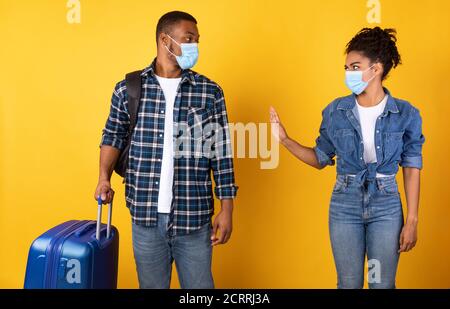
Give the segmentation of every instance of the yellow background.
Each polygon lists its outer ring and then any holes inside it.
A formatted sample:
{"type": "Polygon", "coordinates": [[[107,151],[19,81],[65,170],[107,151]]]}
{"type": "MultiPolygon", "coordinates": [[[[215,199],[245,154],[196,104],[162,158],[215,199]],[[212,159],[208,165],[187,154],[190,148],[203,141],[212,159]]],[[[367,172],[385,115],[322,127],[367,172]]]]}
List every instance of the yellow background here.
{"type": "MultiPolygon", "coordinates": [[[[158,18],[165,12],[177,9],[189,12],[197,18],[201,37],[199,62],[195,69],[219,83],[225,91],[230,122],[268,122],[268,106],[275,105],[290,135],[304,144],[312,146],[317,135],[323,107],[336,97],[348,94],[343,81],[344,47],[356,32],[368,24],[366,0],[276,1],[131,1],[81,0],[81,24],[69,24],[66,20],[66,0],[16,1],[0,0],[0,7],[0,180],[0,288],[22,288],[28,248],[32,240],[46,230],[66,220],[96,218],[96,205],[93,195],[98,175],[98,143],[108,113],[113,86],[129,71],[145,67],[155,56],[155,28],[158,18]]],[[[235,204],[234,231],[230,243],[214,250],[213,269],[217,288],[335,288],[336,278],[327,228],[328,205],[335,176],[334,166],[319,171],[302,164],[282,149],[279,167],[273,170],[260,170],[260,159],[235,159],[236,177],[240,190],[235,204]]],[[[381,0],[381,27],[395,27],[398,31],[398,44],[404,64],[393,71],[386,83],[393,95],[410,101],[421,110],[425,140],[418,245],[413,251],[401,256],[397,282],[399,288],[450,288],[450,199],[448,154],[450,150],[449,120],[450,110],[449,64],[450,46],[450,1],[381,0]]],[[[138,287],[131,245],[130,217],[124,201],[124,190],[120,177],[114,176],[112,181],[116,194],[113,222],[121,233],[119,276],[119,288],[138,287]]],[[[398,178],[403,199],[402,174],[398,178]]],[[[179,287],[175,275],[172,286],[179,287]]]]}

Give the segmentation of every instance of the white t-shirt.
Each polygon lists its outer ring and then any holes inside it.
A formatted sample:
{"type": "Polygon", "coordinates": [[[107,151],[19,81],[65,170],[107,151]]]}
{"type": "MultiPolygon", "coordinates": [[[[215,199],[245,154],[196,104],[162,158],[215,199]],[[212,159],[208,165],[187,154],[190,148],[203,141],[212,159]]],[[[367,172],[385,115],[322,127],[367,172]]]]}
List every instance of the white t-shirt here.
{"type": "MultiPolygon", "coordinates": [[[[376,152],[375,145],[375,127],[378,116],[382,114],[385,108],[388,97],[387,93],[382,100],[376,105],[368,107],[361,106],[356,99],[356,101],[360,122],[363,140],[364,148],[364,152],[363,156],[366,163],[373,163],[377,162],[376,152]]],[[[377,177],[389,176],[383,174],[377,173],[377,177]]]]}
{"type": "Polygon", "coordinates": [[[178,86],[182,78],[166,78],[155,75],[163,91],[166,105],[165,110],[156,111],[165,114],[164,131],[164,139],[163,156],[161,164],[161,174],[159,183],[158,206],[158,212],[163,213],[170,213],[172,198],[172,189],[174,170],[174,157],[173,134],[173,112],[178,86]]]}

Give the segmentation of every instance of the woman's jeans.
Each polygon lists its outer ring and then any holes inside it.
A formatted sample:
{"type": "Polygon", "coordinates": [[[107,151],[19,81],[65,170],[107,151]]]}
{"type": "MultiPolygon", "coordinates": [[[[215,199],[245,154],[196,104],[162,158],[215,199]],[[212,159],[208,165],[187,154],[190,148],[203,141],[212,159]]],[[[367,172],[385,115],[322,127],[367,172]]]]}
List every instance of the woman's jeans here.
{"type": "Polygon", "coordinates": [[[148,227],[132,224],[132,237],[133,247],[140,288],[161,288],[168,289],[170,285],[173,261],[175,261],[181,288],[187,289],[208,288],[214,288],[214,284],[211,269],[212,252],[211,239],[211,223],[205,224],[201,229],[185,235],[181,235],[169,236],[167,232],[169,218],[169,214],[158,213],[158,227],[148,227]]]}
{"type": "Polygon", "coordinates": [[[360,186],[351,175],[337,175],[336,182],[332,194],[329,212],[329,228],[332,247],[338,278],[337,288],[362,288],[364,283],[364,269],[366,253],[368,262],[368,282],[369,288],[395,288],[395,280],[399,256],[399,240],[403,222],[402,206],[395,176],[379,177],[375,179],[377,190],[371,197],[365,185],[360,186]]]}

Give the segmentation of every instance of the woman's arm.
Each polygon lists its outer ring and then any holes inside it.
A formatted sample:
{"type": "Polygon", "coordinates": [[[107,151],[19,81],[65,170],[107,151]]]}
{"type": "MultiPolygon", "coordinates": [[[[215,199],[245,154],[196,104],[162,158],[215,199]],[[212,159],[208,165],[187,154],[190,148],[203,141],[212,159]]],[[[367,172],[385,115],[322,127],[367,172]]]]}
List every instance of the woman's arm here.
{"type": "Polygon", "coordinates": [[[318,169],[321,169],[325,166],[321,166],[318,160],[313,148],[307,147],[300,144],[288,136],[286,131],[284,127],[281,122],[277,113],[272,106],[270,109],[270,119],[272,128],[272,132],[277,140],[296,157],[305,163],[309,165],[318,169]]]}
{"type": "Polygon", "coordinates": [[[287,149],[296,157],[305,163],[309,165],[318,169],[322,169],[324,167],[319,164],[314,149],[309,147],[304,146],[300,144],[296,141],[288,137],[287,136],[284,140],[280,140],[280,143],[287,149]]]}
{"type": "Polygon", "coordinates": [[[406,252],[412,249],[416,245],[417,239],[418,211],[419,202],[420,186],[420,169],[416,168],[408,167],[402,167],[403,172],[404,184],[406,198],[407,208],[407,214],[406,221],[401,233],[400,240],[400,247],[399,252],[406,252]]]}
{"type": "Polygon", "coordinates": [[[412,249],[415,245],[417,240],[418,211],[420,187],[420,171],[422,168],[422,146],[425,140],[425,138],[422,132],[422,119],[419,110],[413,107],[410,110],[410,120],[408,125],[405,130],[404,139],[403,152],[399,163],[403,170],[404,185],[407,205],[407,215],[405,224],[400,237],[400,247],[399,252],[406,252],[412,249]]]}

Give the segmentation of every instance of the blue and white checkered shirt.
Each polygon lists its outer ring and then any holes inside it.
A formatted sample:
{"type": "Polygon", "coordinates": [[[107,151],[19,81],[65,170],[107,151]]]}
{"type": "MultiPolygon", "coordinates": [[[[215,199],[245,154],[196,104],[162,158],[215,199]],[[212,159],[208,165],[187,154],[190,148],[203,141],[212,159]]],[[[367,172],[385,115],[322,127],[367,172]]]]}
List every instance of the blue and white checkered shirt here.
{"type": "MultiPolygon", "coordinates": [[[[211,169],[215,184],[214,193],[218,199],[234,199],[238,188],[235,184],[228,118],[222,88],[206,77],[191,70],[183,70],[174,105],[173,115],[174,123],[174,178],[172,190],[173,194],[169,226],[169,234],[185,234],[197,230],[210,221],[214,211],[214,201],[212,192],[211,169]]],[[[157,222],[159,182],[163,152],[165,106],[164,93],[157,80],[154,71],[155,60],[141,72],[142,79],[141,98],[136,125],[132,135],[128,166],[126,171],[125,184],[126,205],[130,210],[133,223],[146,226],[156,226],[157,222]]],[[[116,84],[112,97],[110,111],[102,136],[100,145],[110,145],[122,151],[126,144],[130,120],[125,79],[116,84]]]]}

